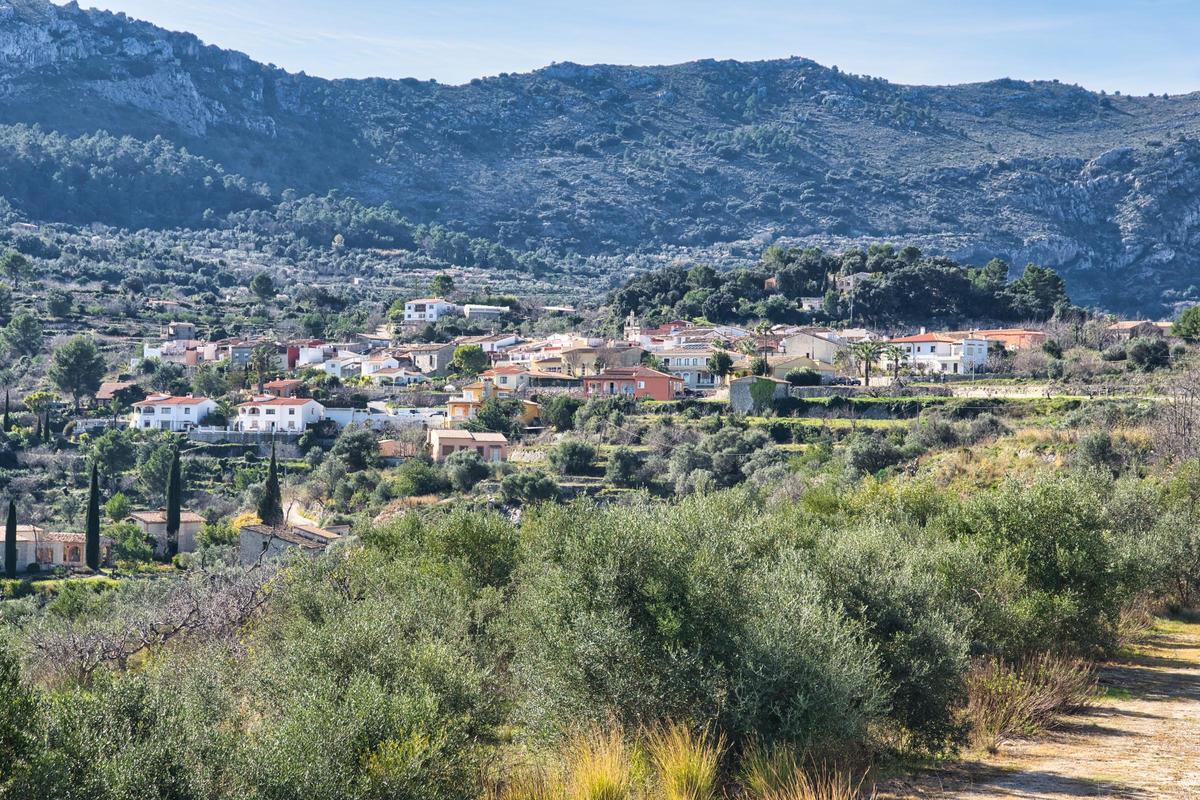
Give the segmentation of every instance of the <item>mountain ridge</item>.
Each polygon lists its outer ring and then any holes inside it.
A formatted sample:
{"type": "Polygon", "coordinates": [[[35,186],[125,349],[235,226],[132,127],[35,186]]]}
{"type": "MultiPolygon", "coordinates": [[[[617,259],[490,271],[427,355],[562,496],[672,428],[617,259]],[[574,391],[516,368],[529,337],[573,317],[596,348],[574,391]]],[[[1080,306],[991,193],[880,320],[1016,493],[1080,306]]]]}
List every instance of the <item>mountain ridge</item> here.
{"type": "Polygon", "coordinates": [[[0,124],[27,123],[71,135],[105,131],[144,140],[159,136],[277,193],[345,191],[369,203],[388,203],[417,222],[440,222],[526,250],[545,246],[584,254],[662,251],[719,262],[741,243],[841,245],[880,241],[914,242],[928,251],[979,263],[997,255],[1019,266],[1031,260],[1062,270],[1077,301],[1128,310],[1162,311],[1200,297],[1200,256],[1193,255],[1200,231],[1200,94],[1165,97],[1110,96],[1054,81],[996,81],[945,86],[908,86],[842,72],[802,58],[749,62],[703,60],[668,66],[582,65],[563,61],[526,74],[503,74],[455,85],[412,79],[327,79],[292,73],[123,15],[33,0],[0,1],[0,124]]]}

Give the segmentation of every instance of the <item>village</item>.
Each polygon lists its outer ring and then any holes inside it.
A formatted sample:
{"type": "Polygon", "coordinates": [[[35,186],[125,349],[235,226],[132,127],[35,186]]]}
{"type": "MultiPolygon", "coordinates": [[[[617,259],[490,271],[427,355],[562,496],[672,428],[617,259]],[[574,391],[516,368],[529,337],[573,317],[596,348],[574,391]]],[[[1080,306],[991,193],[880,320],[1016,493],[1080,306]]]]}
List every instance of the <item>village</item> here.
{"type": "MultiPolygon", "coordinates": [[[[254,337],[206,339],[195,322],[175,320],[163,325],[159,337],[144,341],[120,375],[107,375],[88,403],[71,410],[63,403],[46,406],[43,429],[49,433],[55,406],[62,431],[93,438],[112,428],[153,435],[165,433],[199,447],[234,446],[263,458],[277,449],[333,442],[349,431],[369,431],[381,465],[394,467],[414,459],[444,466],[458,452],[505,471],[542,458],[563,436],[562,414],[545,414],[546,403],[565,404],[570,411],[590,401],[621,400],[649,409],[679,403],[743,417],[786,416],[802,399],[947,397],[977,383],[1012,379],[1002,372],[1019,355],[1055,350],[1045,325],[944,330],[886,331],[864,327],[770,324],[739,325],[680,319],[649,325],[630,312],[614,337],[589,330],[566,330],[542,335],[523,333],[507,306],[459,303],[445,297],[423,297],[398,303],[390,321],[341,339],[254,337]],[[451,320],[492,330],[429,341],[429,332],[451,320]],[[160,391],[141,377],[164,368],[175,370],[175,385],[195,387],[185,392],[160,391]],[[237,374],[241,385],[217,381],[218,392],[204,392],[204,376],[237,374]]],[[[271,526],[254,519],[236,528],[238,559],[247,564],[291,550],[317,554],[350,532],[349,522],[321,526],[298,506],[271,526]]],[[[83,569],[84,535],[28,523],[17,525],[17,569],[83,569]]],[[[134,509],[123,521],[136,525],[158,560],[192,552],[206,517],[183,508],[168,551],[163,508],[134,509]]],[[[1174,335],[1170,321],[1105,321],[1101,341],[1116,348],[1135,341],[1165,341],[1174,335]]],[[[102,563],[114,562],[112,538],[103,538],[102,563]]],[[[43,413],[34,414],[42,431],[43,413]]]]}

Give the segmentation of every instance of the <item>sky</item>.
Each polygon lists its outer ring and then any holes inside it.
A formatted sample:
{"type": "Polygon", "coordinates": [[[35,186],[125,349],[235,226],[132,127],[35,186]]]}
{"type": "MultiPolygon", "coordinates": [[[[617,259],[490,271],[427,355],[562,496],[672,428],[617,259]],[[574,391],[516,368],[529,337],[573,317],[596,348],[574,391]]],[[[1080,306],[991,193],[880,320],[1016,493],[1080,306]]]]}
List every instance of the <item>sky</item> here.
{"type": "Polygon", "coordinates": [[[208,43],[237,50],[290,71],[331,78],[413,77],[457,84],[502,72],[525,72],[560,60],[580,63],[667,64],[706,58],[750,60],[802,56],[855,73],[883,77],[898,83],[946,84],[1002,78],[1050,79],[1129,94],[1200,91],[1200,0],[1011,0],[1004,2],[973,0],[747,0],[724,2],[709,0],[426,0],[80,0],[80,4],[122,12],[167,28],[192,32],[208,43]]]}

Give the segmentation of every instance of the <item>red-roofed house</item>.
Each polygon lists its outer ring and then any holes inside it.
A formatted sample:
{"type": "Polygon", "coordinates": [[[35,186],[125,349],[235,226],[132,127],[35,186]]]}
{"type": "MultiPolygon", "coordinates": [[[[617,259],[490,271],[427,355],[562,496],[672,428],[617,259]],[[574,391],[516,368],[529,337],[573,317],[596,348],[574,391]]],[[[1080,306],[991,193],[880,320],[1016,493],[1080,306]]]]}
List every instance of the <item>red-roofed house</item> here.
{"type": "Polygon", "coordinates": [[[263,388],[266,393],[274,395],[278,397],[291,398],[296,396],[303,385],[303,381],[296,379],[275,379],[264,384],[263,388]]]}
{"type": "Polygon", "coordinates": [[[134,403],[130,421],[130,427],[140,429],[167,430],[178,432],[185,431],[199,424],[210,413],[216,410],[217,404],[211,399],[202,397],[156,394],[134,403]]]}
{"type": "Polygon", "coordinates": [[[682,379],[644,366],[636,367],[620,367],[607,369],[595,375],[582,377],[584,393],[587,398],[624,395],[639,399],[672,400],[683,392],[684,384],[682,379]]]}
{"type": "Polygon", "coordinates": [[[302,433],[310,425],[320,421],[324,416],[324,405],[310,398],[289,398],[261,395],[237,406],[236,430],[267,432],[274,431],[302,433]]]}

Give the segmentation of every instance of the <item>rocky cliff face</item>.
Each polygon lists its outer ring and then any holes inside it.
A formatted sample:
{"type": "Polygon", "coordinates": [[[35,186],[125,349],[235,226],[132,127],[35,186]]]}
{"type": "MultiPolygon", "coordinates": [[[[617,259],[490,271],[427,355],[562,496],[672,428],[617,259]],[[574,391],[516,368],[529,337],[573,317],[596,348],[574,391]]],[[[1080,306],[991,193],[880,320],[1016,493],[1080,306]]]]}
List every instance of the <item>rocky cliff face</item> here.
{"type": "Polygon", "coordinates": [[[908,87],[828,69],[804,59],[751,63],[705,61],[669,67],[643,68],[557,64],[527,75],[503,75],[456,87],[410,80],[326,81],[280,70],[127,17],[31,0],[0,0],[0,123],[33,123],[72,134],[104,130],[141,138],[160,136],[276,190],[349,191],[370,202],[389,202],[413,218],[474,230],[520,248],[545,244],[585,252],[671,251],[721,261],[742,244],[778,240],[830,244],[877,240],[910,241],[959,258],[1033,260],[1063,269],[1078,301],[1142,310],[1200,297],[1200,258],[1195,247],[1200,225],[1200,97],[1108,97],[1053,82],[1001,81],[952,87],[908,87]]]}

